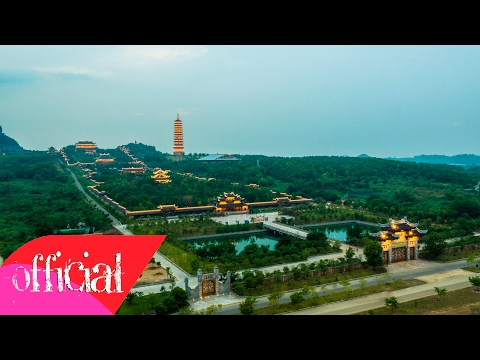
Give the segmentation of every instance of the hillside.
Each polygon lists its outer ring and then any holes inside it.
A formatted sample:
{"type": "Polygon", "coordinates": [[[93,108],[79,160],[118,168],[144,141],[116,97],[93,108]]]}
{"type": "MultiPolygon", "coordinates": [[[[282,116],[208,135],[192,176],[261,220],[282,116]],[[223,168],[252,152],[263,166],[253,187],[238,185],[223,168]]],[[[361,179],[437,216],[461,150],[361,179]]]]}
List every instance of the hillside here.
{"type": "MultiPolygon", "coordinates": [[[[408,216],[413,221],[435,222],[441,224],[455,223],[460,216],[463,222],[475,222],[480,214],[480,193],[474,190],[480,179],[480,167],[469,168],[445,165],[395,161],[370,157],[350,157],[316,156],[291,158],[256,155],[242,155],[240,161],[210,163],[196,160],[195,156],[187,155],[180,161],[173,161],[170,155],[158,152],[151,146],[127,144],[130,151],[151,169],[158,167],[169,172],[171,183],[157,184],[152,178],[151,170],[146,171],[145,175],[120,174],[118,170],[129,165],[129,159],[117,149],[104,149],[99,152],[107,152],[116,159],[113,167],[91,165],[95,181],[100,182],[99,189],[130,211],[156,209],[159,205],[174,204],[180,207],[212,205],[219,194],[232,191],[240,195],[247,202],[269,201],[287,192],[292,199],[300,196],[311,198],[318,204],[330,202],[372,212],[387,218],[408,216]]],[[[66,150],[71,162],[88,162],[88,157],[68,146],[66,150]]],[[[78,172],[80,178],[85,174],[78,172]]]]}
{"type": "Polygon", "coordinates": [[[9,137],[2,132],[2,128],[0,125],[0,149],[11,146],[20,147],[20,146],[17,141],[9,137]]]}

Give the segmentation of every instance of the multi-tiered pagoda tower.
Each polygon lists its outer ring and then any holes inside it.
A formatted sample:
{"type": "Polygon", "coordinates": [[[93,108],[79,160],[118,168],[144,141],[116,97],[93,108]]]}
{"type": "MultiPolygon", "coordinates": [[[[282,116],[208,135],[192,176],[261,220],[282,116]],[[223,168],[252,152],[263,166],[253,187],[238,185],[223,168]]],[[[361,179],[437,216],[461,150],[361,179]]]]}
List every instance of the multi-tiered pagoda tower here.
{"type": "Polygon", "coordinates": [[[182,122],[179,118],[179,116],[177,113],[177,118],[174,122],[174,143],[173,154],[176,155],[184,155],[184,151],[183,136],[182,122]]]}

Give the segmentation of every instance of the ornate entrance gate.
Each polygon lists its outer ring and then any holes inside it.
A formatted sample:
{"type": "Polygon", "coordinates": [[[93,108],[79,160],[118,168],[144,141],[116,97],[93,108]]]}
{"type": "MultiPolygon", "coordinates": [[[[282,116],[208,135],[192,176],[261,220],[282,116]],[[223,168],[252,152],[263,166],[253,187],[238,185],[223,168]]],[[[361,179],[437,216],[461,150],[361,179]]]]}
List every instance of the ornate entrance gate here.
{"type": "Polygon", "coordinates": [[[193,300],[202,299],[202,298],[216,295],[216,296],[230,294],[231,292],[230,286],[231,272],[227,270],[226,276],[220,275],[219,270],[217,266],[214,267],[214,272],[209,274],[203,274],[202,270],[198,268],[197,275],[198,283],[194,289],[193,289],[188,286],[188,277],[185,278],[185,289],[189,295],[189,300],[193,300]]]}
{"type": "Polygon", "coordinates": [[[216,291],[215,280],[205,280],[202,282],[201,293],[201,297],[209,296],[211,295],[215,295],[216,293],[216,291]]]}
{"type": "Polygon", "coordinates": [[[405,261],[407,260],[407,250],[406,246],[401,246],[403,247],[398,247],[392,248],[392,263],[396,262],[405,261]]]}

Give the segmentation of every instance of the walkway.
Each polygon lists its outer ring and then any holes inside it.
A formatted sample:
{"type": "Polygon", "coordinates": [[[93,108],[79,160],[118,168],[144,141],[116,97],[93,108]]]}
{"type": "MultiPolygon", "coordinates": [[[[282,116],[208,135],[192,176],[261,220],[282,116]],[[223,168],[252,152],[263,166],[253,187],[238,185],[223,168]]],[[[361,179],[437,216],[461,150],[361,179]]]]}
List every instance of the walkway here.
{"type": "Polygon", "coordinates": [[[291,236],[305,240],[309,232],[296,227],[280,223],[271,221],[267,221],[263,223],[263,227],[271,230],[278,233],[291,236]]]}

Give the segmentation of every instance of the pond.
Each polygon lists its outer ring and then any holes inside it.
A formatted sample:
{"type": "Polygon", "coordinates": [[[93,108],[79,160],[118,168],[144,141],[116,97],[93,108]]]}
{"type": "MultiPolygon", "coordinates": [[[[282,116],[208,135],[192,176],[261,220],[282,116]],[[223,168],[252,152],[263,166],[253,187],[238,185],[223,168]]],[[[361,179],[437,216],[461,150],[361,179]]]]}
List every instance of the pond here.
{"type": "Polygon", "coordinates": [[[327,237],[331,239],[340,241],[345,243],[347,236],[347,230],[357,227],[364,231],[377,232],[380,228],[371,226],[353,223],[351,224],[333,225],[329,226],[325,226],[307,227],[308,230],[313,231],[317,229],[319,230],[323,230],[327,237]]]}
{"type": "Polygon", "coordinates": [[[280,236],[272,233],[267,232],[265,233],[247,235],[225,236],[225,237],[200,240],[188,241],[189,243],[193,243],[196,248],[201,247],[208,243],[219,243],[227,241],[231,242],[235,245],[236,253],[239,254],[245,247],[247,244],[254,243],[260,246],[263,245],[267,245],[271,251],[273,250],[280,236]]]}
{"type": "MultiPolygon", "coordinates": [[[[235,246],[238,255],[245,247],[247,245],[253,242],[259,245],[267,245],[272,251],[281,236],[269,232],[265,233],[246,235],[227,236],[219,238],[214,238],[202,240],[188,241],[189,243],[193,243],[196,248],[201,247],[208,243],[215,243],[227,241],[233,242],[235,246]]],[[[321,230],[323,229],[328,238],[342,242],[346,241],[347,233],[347,228],[359,227],[363,230],[374,232],[378,231],[378,228],[357,224],[341,224],[343,225],[325,226],[311,227],[305,228],[311,231],[318,229],[321,230]]]]}

